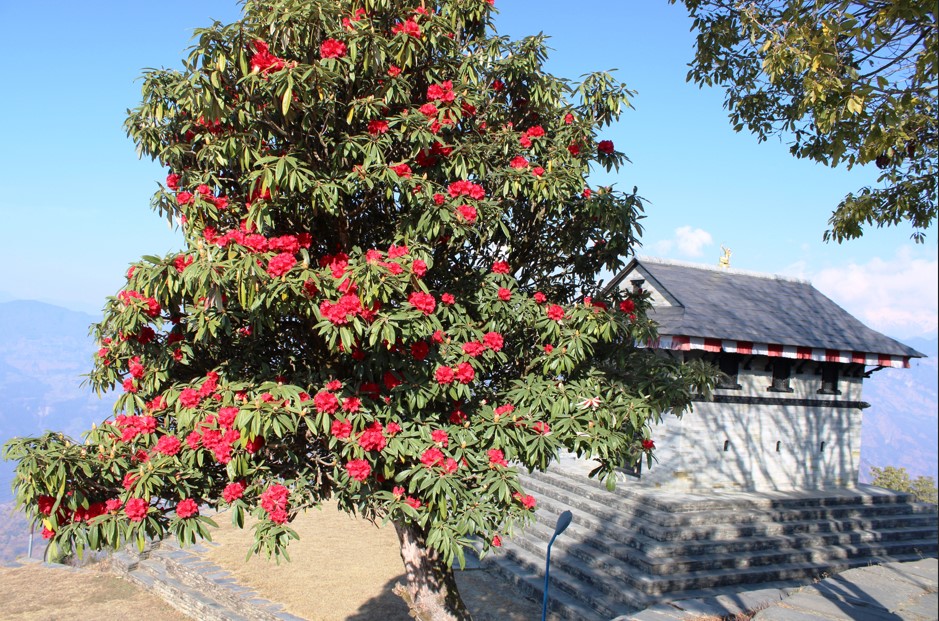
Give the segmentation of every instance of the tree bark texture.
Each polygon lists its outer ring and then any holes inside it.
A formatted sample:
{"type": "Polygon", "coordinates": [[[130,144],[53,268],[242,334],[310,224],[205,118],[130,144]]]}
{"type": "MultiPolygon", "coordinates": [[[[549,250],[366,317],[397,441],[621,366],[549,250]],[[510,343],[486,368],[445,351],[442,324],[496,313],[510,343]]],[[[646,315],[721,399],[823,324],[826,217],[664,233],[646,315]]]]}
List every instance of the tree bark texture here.
{"type": "Polygon", "coordinates": [[[426,533],[417,525],[393,521],[400,544],[400,552],[407,578],[407,585],[396,584],[394,592],[404,599],[411,611],[413,617],[419,621],[473,621],[458,591],[452,568],[444,563],[439,553],[426,545],[426,533]]]}

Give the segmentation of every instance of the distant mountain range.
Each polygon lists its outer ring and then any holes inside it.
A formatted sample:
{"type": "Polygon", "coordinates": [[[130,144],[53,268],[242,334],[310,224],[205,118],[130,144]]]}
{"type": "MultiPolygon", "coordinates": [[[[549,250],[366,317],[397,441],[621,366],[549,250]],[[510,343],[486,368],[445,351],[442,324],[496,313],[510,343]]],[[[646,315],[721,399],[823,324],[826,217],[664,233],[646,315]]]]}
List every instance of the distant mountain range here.
{"type": "MultiPolygon", "coordinates": [[[[0,395],[0,445],[15,436],[37,435],[46,430],[56,430],[77,438],[94,423],[111,416],[113,398],[99,399],[88,386],[82,386],[83,375],[90,370],[96,346],[88,332],[97,317],[34,301],[0,301],[0,395]]],[[[927,358],[914,360],[911,369],[882,369],[865,381],[863,399],[873,405],[864,412],[862,439],[861,479],[868,482],[870,466],[897,466],[906,468],[912,477],[927,475],[939,480],[937,445],[937,347],[939,341],[910,338],[906,343],[926,354],[927,358]]],[[[14,526],[7,516],[11,498],[12,464],[0,461],[0,547],[9,544],[5,533],[14,526]]]]}
{"type": "Polygon", "coordinates": [[[904,342],[927,356],[926,358],[912,359],[910,369],[881,369],[864,382],[862,399],[872,405],[863,413],[861,469],[860,478],[862,482],[870,482],[870,467],[896,466],[905,468],[912,478],[930,476],[939,483],[939,429],[937,425],[937,411],[939,407],[939,365],[937,361],[939,339],[913,339],[904,342]]]}

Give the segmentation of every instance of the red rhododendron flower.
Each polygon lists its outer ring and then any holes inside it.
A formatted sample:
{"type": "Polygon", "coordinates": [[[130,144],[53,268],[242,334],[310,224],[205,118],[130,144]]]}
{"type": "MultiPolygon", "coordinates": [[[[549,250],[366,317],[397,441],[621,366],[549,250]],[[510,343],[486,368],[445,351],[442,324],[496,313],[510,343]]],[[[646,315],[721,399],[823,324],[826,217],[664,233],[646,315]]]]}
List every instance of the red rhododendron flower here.
{"type": "Polygon", "coordinates": [[[532,142],[529,136],[523,134],[519,138],[519,142],[520,146],[526,149],[531,147],[532,142]]]}
{"type": "Polygon", "coordinates": [[[494,351],[500,351],[504,345],[504,338],[500,333],[494,332],[487,332],[483,338],[483,344],[494,351]]]}
{"type": "Polygon", "coordinates": [[[341,58],[347,55],[347,47],[343,42],[333,39],[327,39],[320,45],[320,50],[321,58],[325,59],[334,58],[341,58]]]}
{"type": "Polygon", "coordinates": [[[412,262],[411,269],[412,273],[419,278],[422,278],[426,273],[427,269],[427,265],[423,260],[417,259],[412,262]]]}
{"type": "Polygon", "coordinates": [[[179,403],[185,408],[194,408],[198,406],[202,400],[202,396],[200,396],[199,392],[191,388],[186,388],[181,391],[179,398],[179,403]]]}
{"type": "Polygon", "coordinates": [[[256,51],[252,57],[250,63],[250,67],[252,72],[268,73],[278,71],[284,68],[286,64],[283,60],[270,53],[268,46],[264,41],[256,40],[253,44],[256,51]]]}
{"type": "Polygon", "coordinates": [[[392,28],[391,33],[395,35],[400,33],[417,38],[421,37],[421,30],[419,25],[414,20],[414,18],[409,18],[405,21],[396,23],[392,28]]]}
{"type": "Polygon", "coordinates": [[[405,499],[406,504],[408,504],[411,508],[415,509],[419,509],[421,506],[421,502],[417,499],[413,497],[409,496],[405,499]]]}
{"type": "Polygon", "coordinates": [[[515,409],[514,405],[510,404],[506,404],[497,407],[493,410],[496,416],[501,416],[512,413],[515,409]]]}
{"type": "Polygon", "coordinates": [[[192,499],[187,498],[182,500],[177,504],[176,513],[179,518],[184,519],[198,515],[198,507],[195,501],[192,499]]]}
{"type": "Polygon", "coordinates": [[[267,243],[267,246],[270,251],[282,253],[286,253],[292,255],[298,252],[301,247],[300,240],[297,236],[291,235],[285,235],[270,239],[267,243]]]}
{"type": "Polygon", "coordinates": [[[540,292],[536,292],[533,296],[534,301],[539,304],[543,304],[546,300],[546,296],[542,293],[540,292]]]}
{"type": "Polygon", "coordinates": [[[368,132],[372,135],[379,135],[388,132],[389,126],[387,122],[383,120],[371,120],[368,124],[368,132]]]}
{"type": "Polygon", "coordinates": [[[499,449],[491,449],[487,452],[489,460],[490,467],[507,467],[508,465],[505,459],[503,451],[499,449]]]}
{"type": "Polygon", "coordinates": [[[275,278],[283,275],[288,272],[296,265],[297,261],[293,254],[281,253],[270,259],[267,269],[268,274],[275,278]]]}
{"type": "Polygon", "coordinates": [[[176,436],[168,435],[159,438],[154,450],[159,453],[169,456],[173,456],[177,454],[181,447],[181,442],[176,436]]]}
{"type": "Polygon", "coordinates": [[[438,193],[434,193],[432,198],[435,204],[439,206],[440,205],[441,205],[446,201],[446,197],[442,194],[438,193]]]}
{"type": "Polygon", "coordinates": [[[475,341],[470,342],[466,343],[462,346],[463,353],[467,355],[472,357],[476,357],[484,352],[486,348],[481,342],[475,341]]]}
{"type": "Polygon", "coordinates": [[[190,204],[194,203],[194,195],[189,192],[184,191],[177,193],[176,198],[177,204],[181,206],[190,204]]]}
{"type": "Polygon", "coordinates": [[[420,292],[412,292],[409,296],[408,301],[412,306],[427,315],[433,313],[436,307],[436,300],[431,294],[420,292]]]}
{"type": "Polygon", "coordinates": [[[254,454],[264,446],[265,440],[263,436],[259,436],[252,438],[248,439],[245,444],[245,448],[246,452],[250,454],[254,454]]]}
{"type": "Polygon", "coordinates": [[[429,118],[434,118],[438,115],[438,110],[435,104],[427,103],[419,107],[418,111],[426,117],[429,118]]]}
{"type": "Polygon", "coordinates": [[[503,91],[505,87],[504,83],[500,80],[496,79],[491,83],[491,87],[494,91],[499,92],[503,91]]]}
{"type": "Polygon", "coordinates": [[[456,380],[463,384],[471,383],[475,377],[475,372],[472,366],[466,362],[462,362],[457,365],[454,370],[454,376],[456,380]]]}
{"type": "Polygon", "coordinates": [[[316,394],[313,399],[314,406],[319,413],[331,414],[337,411],[340,405],[337,396],[330,392],[323,391],[316,394]]]}
{"type": "Polygon", "coordinates": [[[400,257],[407,256],[409,253],[409,247],[405,245],[398,245],[392,244],[387,251],[389,259],[399,258],[400,257]]]}
{"type": "Polygon", "coordinates": [[[619,306],[619,310],[626,313],[632,313],[635,309],[635,304],[632,300],[628,299],[620,302],[619,306]]]}
{"type": "Polygon", "coordinates": [[[277,508],[272,511],[269,514],[271,521],[278,524],[283,524],[288,521],[289,515],[285,508],[277,508]]]}
{"type": "Polygon", "coordinates": [[[385,432],[388,437],[392,437],[401,431],[401,427],[395,422],[389,422],[385,427],[385,432]]]}
{"type": "Polygon", "coordinates": [[[359,411],[361,408],[361,400],[356,397],[345,397],[342,401],[341,408],[343,411],[353,413],[359,411]]]}
{"type": "Polygon", "coordinates": [[[576,143],[571,143],[567,148],[567,149],[572,156],[576,156],[580,154],[580,146],[576,143]]]}
{"type": "Polygon", "coordinates": [[[521,156],[515,156],[510,162],[510,167],[516,169],[520,169],[528,167],[528,160],[521,156]]]}
{"type": "Polygon", "coordinates": [[[476,208],[470,205],[465,204],[460,206],[456,209],[457,219],[471,225],[474,224],[478,216],[476,208]]]}
{"type": "Polygon", "coordinates": [[[120,499],[114,498],[115,499],[110,499],[105,502],[105,511],[109,513],[115,513],[120,510],[123,504],[120,499]]]}
{"type": "Polygon", "coordinates": [[[441,429],[438,429],[431,432],[431,437],[433,442],[440,445],[444,447],[448,446],[448,435],[446,431],[441,429]]]}
{"type": "Polygon", "coordinates": [[[432,341],[439,344],[445,340],[446,334],[440,330],[436,330],[431,337],[432,341]]]}
{"type": "Polygon", "coordinates": [[[409,178],[412,176],[412,172],[410,166],[404,163],[393,166],[390,166],[391,170],[395,172],[398,177],[403,178],[409,178]]]}
{"type": "Polygon", "coordinates": [[[56,532],[44,526],[41,532],[42,539],[51,539],[55,536],[56,532]]]}
{"type": "Polygon", "coordinates": [[[562,307],[558,305],[554,304],[548,307],[546,312],[548,317],[553,320],[558,321],[564,318],[564,311],[562,307]]]}
{"type": "Polygon", "coordinates": [[[532,425],[532,429],[537,433],[541,435],[549,435],[551,431],[549,425],[542,421],[537,421],[532,425]]]}
{"type": "Polygon", "coordinates": [[[554,351],[554,346],[551,344],[545,344],[543,348],[544,352],[549,354],[554,351]]]}
{"type": "Polygon", "coordinates": [[[499,274],[510,274],[510,267],[508,263],[504,261],[495,261],[492,266],[492,272],[499,274]]]}
{"type": "Polygon", "coordinates": [[[47,516],[51,515],[52,509],[55,503],[55,498],[51,496],[46,495],[42,495],[38,497],[37,502],[38,508],[40,513],[47,516]]]}
{"type": "Polygon", "coordinates": [[[431,447],[423,452],[420,458],[421,463],[426,467],[430,468],[444,463],[445,457],[441,450],[436,447],[431,447]]]}
{"type": "Polygon", "coordinates": [[[513,494],[513,498],[519,501],[526,509],[531,510],[535,508],[536,504],[536,499],[529,495],[524,495],[518,492],[513,494]]]}
{"type": "Polygon", "coordinates": [[[448,293],[443,293],[441,296],[441,303],[448,304],[446,305],[451,305],[455,303],[455,298],[452,294],[448,293]]]}
{"type": "Polygon", "coordinates": [[[170,173],[166,178],[166,184],[169,189],[175,191],[178,189],[180,180],[181,178],[179,174],[174,173],[170,173]]]}
{"type": "MultiPolygon", "coordinates": [[[[491,545],[494,547],[500,547],[502,546],[502,542],[501,538],[497,535],[494,535],[491,541],[491,545]]],[[[491,5],[494,1],[495,0],[491,0],[490,3],[491,5]]]]}
{"type": "Polygon", "coordinates": [[[599,142],[598,147],[598,151],[604,154],[609,155],[614,153],[614,143],[610,140],[604,140],[599,142]]]}
{"type": "Polygon", "coordinates": [[[361,447],[367,451],[382,451],[386,445],[386,439],[383,433],[383,429],[382,424],[376,421],[369,426],[360,434],[358,442],[361,447]]]}
{"type": "Polygon", "coordinates": [[[276,509],[286,509],[289,497],[289,490],[284,486],[280,484],[274,484],[262,493],[260,499],[260,503],[262,508],[269,513],[273,512],[276,509]]]}
{"type": "Polygon", "coordinates": [[[589,188],[585,188],[582,193],[583,198],[588,199],[590,198],[592,194],[592,190],[589,188]]]}
{"type": "Polygon", "coordinates": [[[122,385],[123,390],[128,393],[136,393],[138,389],[133,378],[127,378],[123,380],[122,385]]]}
{"type": "Polygon", "coordinates": [[[528,129],[525,133],[528,136],[534,138],[540,137],[545,135],[545,131],[541,125],[535,125],[528,129]]]}
{"type": "Polygon", "coordinates": [[[446,385],[452,383],[455,378],[455,374],[452,368],[445,366],[439,366],[435,372],[435,379],[438,384],[446,385]]]}
{"type": "Polygon", "coordinates": [[[405,492],[405,489],[401,486],[394,486],[392,492],[393,496],[397,499],[399,499],[404,496],[405,492]]]}
{"type": "Polygon", "coordinates": [[[338,439],[344,439],[350,437],[352,429],[351,421],[342,419],[332,421],[330,433],[338,439]]]}
{"type": "Polygon", "coordinates": [[[127,500],[124,510],[126,515],[130,521],[138,522],[144,520],[149,510],[149,504],[147,500],[140,498],[131,498],[127,500]]]}
{"type": "Polygon", "coordinates": [[[346,463],[345,468],[351,478],[360,482],[365,481],[371,473],[371,466],[368,461],[361,459],[356,459],[346,463]]]}
{"type": "Polygon", "coordinates": [[[342,381],[335,379],[328,381],[325,387],[327,391],[336,391],[342,389],[342,381]]]}
{"type": "Polygon", "coordinates": [[[390,65],[387,71],[387,74],[392,77],[395,77],[401,74],[402,69],[394,65],[390,65]]]}
{"type": "Polygon", "coordinates": [[[531,171],[534,176],[539,177],[543,176],[546,170],[542,167],[538,166],[539,167],[534,167],[531,171]]]}
{"type": "Polygon", "coordinates": [[[497,294],[498,298],[502,301],[509,301],[512,295],[511,290],[499,286],[497,294]]]}
{"type": "Polygon", "coordinates": [[[653,440],[649,439],[644,439],[642,442],[642,448],[647,451],[650,451],[655,448],[655,445],[653,440]]]}
{"type": "Polygon", "coordinates": [[[448,186],[448,193],[453,198],[460,196],[469,196],[476,200],[481,200],[485,198],[485,192],[482,186],[469,181],[462,180],[453,182],[448,186]]]}
{"type": "Polygon", "coordinates": [[[220,426],[227,428],[231,428],[239,412],[238,408],[234,407],[225,407],[220,409],[217,415],[217,419],[220,426]]]}
{"type": "Polygon", "coordinates": [[[410,351],[412,356],[415,360],[422,361],[429,355],[430,347],[426,341],[419,341],[414,343],[410,347],[410,351]]]}
{"type": "Polygon", "coordinates": [[[231,503],[241,498],[246,488],[246,486],[244,482],[239,481],[228,484],[223,491],[223,498],[227,503],[231,503]]]}
{"type": "Polygon", "coordinates": [[[564,120],[565,124],[569,125],[573,123],[574,119],[574,118],[573,114],[569,113],[565,115],[564,120]]]}

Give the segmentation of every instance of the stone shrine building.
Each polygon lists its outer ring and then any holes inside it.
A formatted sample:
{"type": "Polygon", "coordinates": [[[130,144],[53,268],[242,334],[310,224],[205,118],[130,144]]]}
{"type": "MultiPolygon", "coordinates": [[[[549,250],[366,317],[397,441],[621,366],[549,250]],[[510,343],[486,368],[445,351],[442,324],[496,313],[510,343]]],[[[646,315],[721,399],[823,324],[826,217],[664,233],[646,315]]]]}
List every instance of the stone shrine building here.
{"type": "Polygon", "coordinates": [[[852,488],[857,485],[861,446],[862,411],[869,405],[862,401],[862,382],[870,374],[885,367],[909,367],[910,358],[924,355],[864,325],[804,280],[646,258],[636,258],[607,287],[630,291],[640,289],[650,295],[653,308],[649,316],[659,325],[659,340],[648,345],[667,355],[689,360],[701,357],[719,367],[724,375],[711,401],[695,401],[693,411],[679,419],[668,414],[654,430],[657,462],[632,472],[642,486],[675,490],[777,491],[801,489],[852,488]]]}

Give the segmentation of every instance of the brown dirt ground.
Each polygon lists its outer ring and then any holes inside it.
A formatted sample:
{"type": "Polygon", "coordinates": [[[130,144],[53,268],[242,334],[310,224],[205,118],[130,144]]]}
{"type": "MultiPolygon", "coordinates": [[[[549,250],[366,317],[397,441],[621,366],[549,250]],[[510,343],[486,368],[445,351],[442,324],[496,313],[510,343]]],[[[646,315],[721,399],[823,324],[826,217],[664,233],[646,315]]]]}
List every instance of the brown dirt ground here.
{"type": "Polygon", "coordinates": [[[161,599],[118,577],[90,569],[53,568],[36,563],[15,567],[0,567],[0,619],[7,621],[73,621],[77,619],[122,619],[145,618],[149,621],[188,621],[188,617],[176,611],[161,599]]]}
{"type": "MultiPolygon", "coordinates": [[[[217,546],[210,546],[204,557],[231,573],[240,583],[257,591],[260,596],[283,605],[288,612],[312,621],[410,621],[406,605],[392,590],[395,584],[405,581],[397,538],[392,526],[377,527],[365,520],[350,517],[328,502],[321,510],[310,511],[298,517],[291,525],[301,537],[287,549],[292,562],[276,564],[261,557],[244,558],[254,537],[248,525],[242,530],[232,526],[228,514],[222,513],[215,517],[221,528],[212,534],[217,546]]],[[[457,572],[458,589],[476,621],[529,621],[540,618],[541,603],[528,600],[513,587],[487,571],[477,569],[457,572]]]]}

